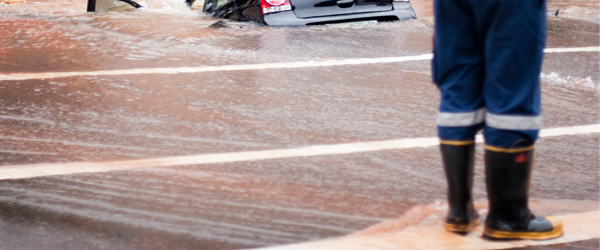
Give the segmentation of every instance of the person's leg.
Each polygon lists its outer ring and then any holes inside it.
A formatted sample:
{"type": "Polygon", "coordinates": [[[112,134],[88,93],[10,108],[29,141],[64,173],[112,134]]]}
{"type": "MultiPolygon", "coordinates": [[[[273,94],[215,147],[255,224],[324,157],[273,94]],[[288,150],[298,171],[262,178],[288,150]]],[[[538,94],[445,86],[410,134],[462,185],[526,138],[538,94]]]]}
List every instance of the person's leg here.
{"type": "Polygon", "coordinates": [[[467,232],[479,222],[479,216],[473,205],[471,192],[473,179],[474,157],[474,138],[477,131],[482,128],[485,114],[482,92],[482,87],[484,79],[483,50],[480,44],[474,23],[473,11],[468,0],[436,0],[434,4],[435,12],[434,57],[432,62],[433,78],[441,93],[441,100],[437,121],[440,146],[448,187],[448,195],[449,211],[445,224],[446,230],[458,232],[467,232]]]}
{"type": "Polygon", "coordinates": [[[497,0],[479,1],[473,0],[477,12],[478,28],[485,36],[486,78],[484,85],[484,95],[487,111],[484,132],[486,143],[485,155],[486,183],[490,207],[483,235],[494,238],[546,239],[562,236],[562,225],[559,220],[553,217],[542,218],[534,216],[528,208],[528,192],[533,161],[533,147],[541,127],[540,75],[546,34],[546,16],[545,0],[497,0]]]}

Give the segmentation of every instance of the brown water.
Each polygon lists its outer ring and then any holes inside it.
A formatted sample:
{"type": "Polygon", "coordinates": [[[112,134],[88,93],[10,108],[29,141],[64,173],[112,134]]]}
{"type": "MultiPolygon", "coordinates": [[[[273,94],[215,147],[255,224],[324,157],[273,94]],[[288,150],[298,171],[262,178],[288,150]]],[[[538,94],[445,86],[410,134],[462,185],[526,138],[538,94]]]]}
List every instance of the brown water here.
{"type": "MultiPolygon", "coordinates": [[[[382,230],[386,225],[407,226],[433,222],[443,217],[445,184],[437,148],[426,148],[276,160],[145,169],[130,171],[50,177],[0,182],[0,249],[228,249],[290,243],[349,234],[367,228],[382,230]]],[[[58,162],[126,160],[168,156],[283,148],[348,142],[436,136],[432,118],[437,112],[438,92],[431,83],[429,61],[406,63],[322,68],[164,75],[98,76],[0,82],[0,165],[58,162]]],[[[139,2],[146,8],[124,13],[84,13],[86,5],[80,1],[39,0],[0,6],[0,73],[75,71],[238,64],[413,55],[431,53],[431,1],[413,1],[419,20],[347,27],[323,26],[300,28],[272,28],[249,23],[225,22],[230,28],[208,28],[218,20],[188,9],[181,0],[139,2]]],[[[598,134],[540,139],[531,195],[539,201],[533,207],[542,213],[564,213],[598,209],[600,155],[598,134]]],[[[546,54],[543,76],[544,127],[553,128],[599,123],[599,53],[546,54]]],[[[549,19],[548,47],[575,47],[598,46],[598,1],[550,1],[549,10],[561,8],[559,17],[549,19]]],[[[485,199],[482,152],[479,146],[474,196],[479,200],[485,199]]],[[[564,245],[557,248],[573,248],[579,245],[564,245]]]]}

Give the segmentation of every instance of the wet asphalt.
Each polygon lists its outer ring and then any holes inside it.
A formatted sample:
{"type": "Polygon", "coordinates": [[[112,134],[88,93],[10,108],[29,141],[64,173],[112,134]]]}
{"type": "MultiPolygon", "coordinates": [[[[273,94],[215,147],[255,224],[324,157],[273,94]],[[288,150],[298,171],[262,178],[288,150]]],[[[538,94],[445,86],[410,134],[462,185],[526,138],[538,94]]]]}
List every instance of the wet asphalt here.
{"type": "MultiPolygon", "coordinates": [[[[200,73],[86,76],[0,82],[0,166],[42,163],[94,162],[302,147],[302,146],[436,136],[434,121],[440,94],[431,82],[429,61],[290,69],[271,69],[200,73]]],[[[445,200],[445,183],[437,148],[430,147],[352,154],[142,169],[0,181],[0,249],[237,249],[290,243],[344,235],[399,216],[414,206],[445,200]]],[[[67,1],[42,0],[0,7],[0,73],[95,71],[99,70],[232,65],[357,58],[398,57],[430,53],[432,32],[431,1],[412,1],[419,19],[387,23],[278,28],[226,21],[220,28],[208,27],[220,20],[181,8],[160,8],[160,2],[145,2],[149,9],[123,13],[83,13],[85,6],[67,1]]],[[[560,210],[559,214],[598,208],[600,175],[599,137],[598,133],[539,139],[530,197],[556,201],[557,207],[579,202],[586,205],[560,210]]],[[[549,128],[599,124],[599,103],[600,61],[598,52],[547,53],[542,74],[543,127],[549,128]]],[[[584,10],[597,8],[597,1],[550,1],[549,10],[560,8],[567,11],[564,17],[549,17],[548,48],[599,46],[599,26],[584,10]]],[[[477,200],[485,199],[482,146],[478,148],[474,194],[477,200]]],[[[599,249],[598,239],[581,242],[529,249],[599,249]]]]}

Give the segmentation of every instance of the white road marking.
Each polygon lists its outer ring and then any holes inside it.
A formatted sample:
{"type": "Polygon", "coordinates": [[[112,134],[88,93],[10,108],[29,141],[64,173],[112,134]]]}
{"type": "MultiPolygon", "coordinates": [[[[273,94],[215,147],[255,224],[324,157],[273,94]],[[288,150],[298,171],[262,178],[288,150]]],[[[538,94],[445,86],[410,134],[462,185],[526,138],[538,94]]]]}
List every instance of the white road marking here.
{"type": "Polygon", "coordinates": [[[576,48],[548,48],[543,51],[546,53],[556,53],[575,52],[596,52],[600,51],[600,47],[578,47],[576,48]]]}
{"type": "MultiPolygon", "coordinates": [[[[297,148],[238,152],[206,154],[148,159],[102,162],[51,163],[24,165],[18,165],[0,166],[0,180],[15,179],[21,179],[50,176],[86,173],[96,173],[150,167],[161,167],[223,163],[299,157],[305,157],[356,153],[386,150],[436,146],[440,143],[438,137],[429,137],[427,138],[411,138],[392,140],[375,141],[301,147],[297,148]]],[[[540,137],[549,137],[582,134],[600,133],[600,124],[591,125],[545,129],[540,132],[540,137]]],[[[482,142],[483,138],[478,136],[477,141],[482,142]]]]}
{"type": "MultiPolygon", "coordinates": [[[[373,58],[348,59],[342,60],[326,60],[320,61],[268,63],[262,64],[229,65],[219,66],[187,67],[151,68],[130,69],[118,70],[87,71],[77,72],[54,72],[32,73],[20,73],[6,74],[0,73],[0,81],[8,81],[57,78],[80,76],[132,75],[149,74],[164,74],[195,73],[225,71],[260,70],[269,69],[285,69],[315,67],[324,67],[353,65],[370,64],[393,63],[412,61],[431,60],[433,56],[432,54],[422,54],[424,55],[395,57],[373,58]]],[[[547,53],[587,52],[593,52],[600,51],[600,47],[582,47],[578,48],[552,48],[544,50],[547,53]]]]}

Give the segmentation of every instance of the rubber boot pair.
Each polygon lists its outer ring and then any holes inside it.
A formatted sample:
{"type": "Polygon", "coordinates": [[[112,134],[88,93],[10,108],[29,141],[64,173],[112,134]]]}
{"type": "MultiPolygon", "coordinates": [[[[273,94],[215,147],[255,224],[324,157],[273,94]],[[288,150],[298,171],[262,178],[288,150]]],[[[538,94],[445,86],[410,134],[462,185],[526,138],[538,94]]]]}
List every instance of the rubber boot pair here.
{"type": "MultiPolygon", "coordinates": [[[[505,149],[486,146],[485,155],[486,182],[489,204],[489,213],[486,219],[483,235],[487,237],[501,239],[532,239],[541,240],[559,237],[563,234],[562,223],[555,217],[550,216],[545,218],[534,216],[528,208],[528,195],[533,159],[533,147],[528,147],[517,149],[505,149]]],[[[448,194],[449,212],[444,225],[448,231],[466,233],[479,223],[479,216],[473,205],[472,193],[475,145],[473,141],[442,141],[440,145],[448,186],[448,194]]]]}

